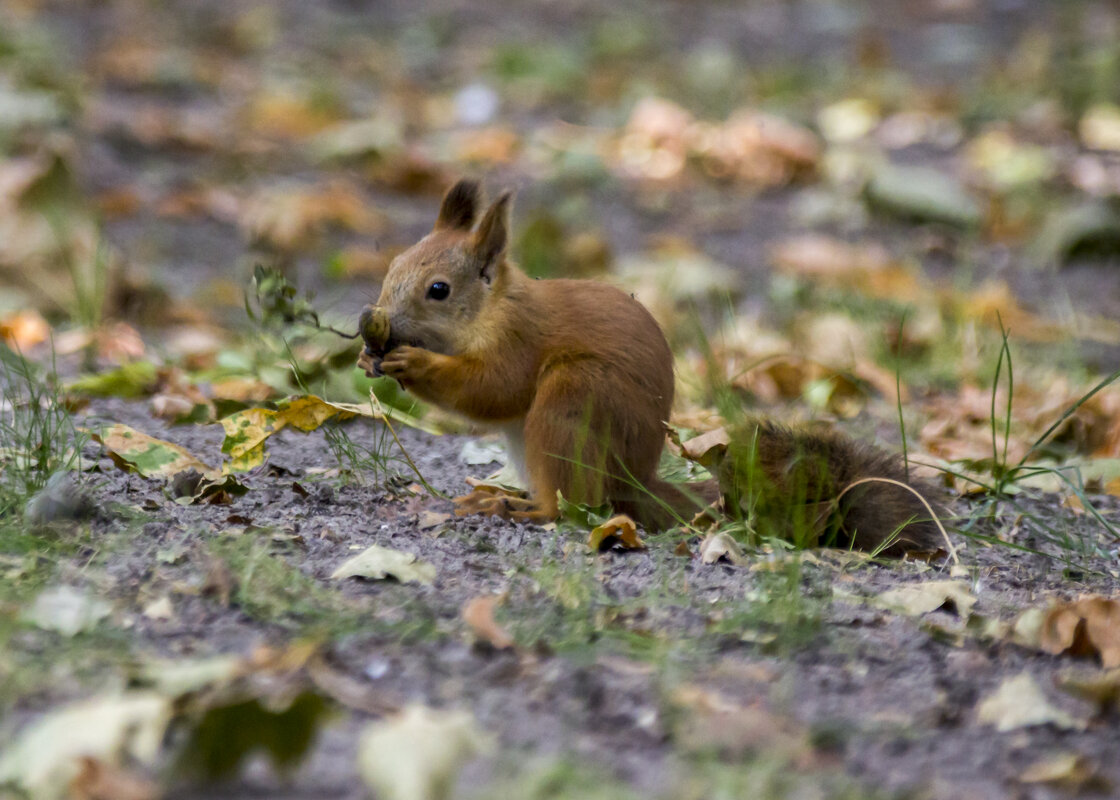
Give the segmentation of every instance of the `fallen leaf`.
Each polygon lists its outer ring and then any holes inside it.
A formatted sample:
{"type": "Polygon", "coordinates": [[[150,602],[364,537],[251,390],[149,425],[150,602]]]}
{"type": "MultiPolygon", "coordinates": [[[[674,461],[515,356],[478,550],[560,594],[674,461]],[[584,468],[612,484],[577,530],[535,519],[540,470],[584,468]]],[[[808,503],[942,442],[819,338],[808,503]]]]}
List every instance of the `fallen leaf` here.
{"type": "Polygon", "coordinates": [[[158,376],[158,369],[153,363],[145,361],[137,361],[124,364],[115,369],[92,375],[81,376],[65,386],[66,392],[95,396],[116,396],[126,398],[138,397],[148,394],[157,386],[158,376]]]}
{"type": "Polygon", "coordinates": [[[392,577],[403,583],[413,582],[428,585],[432,584],[436,576],[436,568],[430,563],[420,560],[416,555],[376,545],[372,545],[361,553],[346,561],[332,573],[331,578],[336,580],[352,577],[358,577],[375,580],[392,577]]]}
{"type": "Polygon", "coordinates": [[[358,770],[365,784],[383,800],[447,800],[459,770],[470,758],[489,749],[489,740],[477,727],[470,713],[465,711],[441,711],[414,704],[393,717],[369,724],[364,730],[358,743],[358,770]]]}
{"type": "Polygon", "coordinates": [[[1098,596],[1087,596],[1070,603],[1061,603],[1050,608],[1044,618],[1039,638],[1039,645],[1044,651],[1056,655],[1066,653],[1076,656],[1098,655],[1104,668],[1120,667],[1120,600],[1098,596]]]}
{"type": "Polygon", "coordinates": [[[426,510],[418,514],[418,521],[417,526],[421,531],[425,531],[440,527],[446,523],[451,519],[451,515],[443,512],[437,512],[426,510]]]}
{"type": "Polygon", "coordinates": [[[372,233],[381,227],[381,222],[356,186],[342,181],[333,181],[323,186],[305,186],[285,184],[262,189],[245,201],[241,211],[240,225],[250,239],[268,244],[283,251],[294,251],[309,246],[320,233],[331,225],[362,233],[372,233]]]}
{"type": "MultiPolygon", "coordinates": [[[[178,770],[212,781],[231,776],[250,755],[264,751],[274,767],[281,771],[299,762],[313,745],[323,721],[331,712],[325,697],[310,689],[297,691],[276,676],[276,685],[273,689],[267,684],[232,690],[227,693],[217,692],[205,699],[205,707],[190,722],[189,735],[176,761],[178,770]]],[[[304,684],[301,678],[295,685],[304,684]]]]}
{"type": "Polygon", "coordinates": [[[229,468],[234,471],[248,471],[264,462],[266,440],[277,432],[289,426],[305,432],[313,431],[329,420],[344,420],[359,416],[375,419],[396,421],[435,434],[442,433],[442,428],[437,425],[423,422],[420,418],[382,403],[371,393],[371,404],[332,403],[313,395],[297,396],[278,402],[276,409],[252,408],[237,412],[220,420],[226,434],[222,446],[222,452],[230,456],[229,468]]]}
{"type": "Polygon", "coordinates": [[[0,318],[0,339],[10,347],[18,351],[25,351],[47,340],[50,335],[50,326],[38,311],[31,309],[23,309],[8,314],[0,318]]]}
{"type": "Polygon", "coordinates": [[[1068,752],[1051,755],[1033,763],[1019,775],[1019,780],[1024,783],[1043,783],[1071,791],[1076,794],[1090,784],[1097,784],[1104,790],[1108,784],[1101,785],[1102,777],[1098,773],[1098,767],[1085,756],[1075,752],[1068,752]]]}
{"type": "Polygon", "coordinates": [[[725,428],[721,427],[684,441],[680,443],[681,451],[684,456],[710,469],[721,461],[730,441],[730,436],[725,428]]]}
{"type": "Polygon", "coordinates": [[[963,581],[949,580],[917,583],[886,591],[878,595],[878,600],[881,605],[909,616],[919,616],[946,607],[962,618],[967,618],[978,599],[969,591],[969,585],[963,581]]]}
{"type": "Polygon", "coordinates": [[[636,523],[628,515],[617,515],[591,530],[587,544],[590,549],[597,552],[617,545],[625,549],[644,549],[645,545],[637,533],[636,523]]]}
{"type": "Polygon", "coordinates": [[[157,757],[172,710],[170,699],[151,691],[131,691],[120,695],[104,695],[70,704],[46,713],[23,729],[0,756],[0,785],[13,784],[38,800],[60,800],[81,772],[84,758],[94,759],[107,765],[120,765],[126,757],[144,765],[152,765],[157,757]]]}
{"type": "Polygon", "coordinates": [[[472,598],[463,606],[461,616],[476,637],[487,642],[496,649],[506,649],[512,647],[514,643],[512,636],[494,618],[494,610],[503,597],[494,595],[485,595],[472,598]]]}
{"type": "Polygon", "coordinates": [[[162,793],[157,785],[152,781],[124,768],[110,765],[91,757],[82,757],[80,771],[69,786],[70,800],[157,800],[162,793]]]}
{"type": "Polygon", "coordinates": [[[1086,148],[1098,150],[1120,151],[1120,107],[1110,103],[1099,103],[1089,107],[1084,113],[1078,125],[1079,135],[1086,148]]]}
{"type": "Polygon", "coordinates": [[[1061,729],[1084,730],[1085,722],[1052,705],[1047,699],[1029,672],[1024,672],[1016,676],[1005,679],[996,690],[981,701],[977,708],[977,720],[982,724],[994,725],[1000,733],[1022,728],[1050,724],[1061,729]]]}
{"type": "Polygon", "coordinates": [[[115,424],[91,433],[92,438],[101,444],[116,464],[123,469],[134,471],[147,478],[169,478],[191,470],[210,480],[221,479],[221,471],[210,467],[180,446],[150,436],[123,424],[115,424]]]}
{"type": "Polygon", "coordinates": [[[769,753],[795,757],[800,765],[812,760],[812,750],[805,732],[791,720],[780,718],[759,704],[743,705],[715,691],[692,684],[676,688],[669,699],[678,712],[673,727],[673,739],[687,751],[695,753],[717,752],[724,758],[737,760],[762,753],[769,753]]]}
{"type": "Polygon", "coordinates": [[[738,542],[728,532],[718,532],[707,536],[702,540],[699,550],[701,562],[705,564],[713,564],[721,560],[738,566],[748,565],[750,561],[743,552],[738,542]]]}
{"type": "Polygon", "coordinates": [[[173,607],[169,596],[163,596],[145,605],[142,612],[146,618],[154,620],[171,620],[174,616],[173,607]]]}
{"type": "Polygon", "coordinates": [[[896,215],[921,222],[939,222],[963,228],[975,227],[981,222],[981,212],[979,204],[956,179],[938,169],[922,166],[905,166],[886,164],[876,170],[866,188],[869,201],[874,205],[896,215]]]}
{"type": "Polygon", "coordinates": [[[1101,715],[1120,710],[1120,668],[1103,671],[1086,672],[1081,670],[1073,671],[1064,671],[1056,677],[1055,684],[1065,692],[1094,704],[1101,715]]]}
{"type": "Polygon", "coordinates": [[[110,614],[111,608],[107,603],[91,595],[86,591],[69,586],[60,586],[47,589],[40,593],[30,607],[23,612],[23,619],[42,629],[56,631],[67,637],[73,637],[79,633],[93,629],[110,614]]]}
{"type": "Polygon", "coordinates": [[[523,490],[514,487],[468,478],[467,482],[472,488],[468,494],[453,498],[456,516],[464,516],[479,514],[513,520],[515,512],[531,511],[535,506],[523,490]]]}

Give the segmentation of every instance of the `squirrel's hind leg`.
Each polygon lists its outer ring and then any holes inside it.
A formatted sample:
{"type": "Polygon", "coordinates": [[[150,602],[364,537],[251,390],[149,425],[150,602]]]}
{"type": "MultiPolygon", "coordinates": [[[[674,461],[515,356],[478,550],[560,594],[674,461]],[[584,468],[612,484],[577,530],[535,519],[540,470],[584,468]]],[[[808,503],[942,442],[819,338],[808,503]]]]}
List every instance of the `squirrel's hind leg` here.
{"type": "Polygon", "coordinates": [[[595,405],[594,376],[578,363],[552,366],[542,373],[533,403],[526,417],[524,433],[526,465],[532,496],[541,511],[555,517],[558,513],[557,490],[569,501],[594,507],[606,502],[608,444],[610,440],[609,422],[595,405]]]}

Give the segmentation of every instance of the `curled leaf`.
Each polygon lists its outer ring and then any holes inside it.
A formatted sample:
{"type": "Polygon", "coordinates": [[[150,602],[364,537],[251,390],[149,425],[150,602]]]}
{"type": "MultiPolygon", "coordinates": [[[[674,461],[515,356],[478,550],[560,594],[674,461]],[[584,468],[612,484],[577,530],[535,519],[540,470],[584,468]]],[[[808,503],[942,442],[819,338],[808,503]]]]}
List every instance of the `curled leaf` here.
{"type": "Polygon", "coordinates": [[[1077,656],[1097,655],[1105,668],[1120,667],[1120,603],[1117,599],[1098,596],[1088,596],[1071,603],[1058,604],[1050,609],[1043,620],[1039,636],[1039,646],[1045,651],[1054,655],[1066,653],[1077,656]]]}
{"type": "Polygon", "coordinates": [[[493,595],[485,595],[472,598],[464,605],[461,614],[464,621],[478,638],[487,642],[496,649],[506,649],[514,645],[513,637],[494,618],[494,611],[501,598],[493,595]]]}
{"type": "Polygon", "coordinates": [[[645,545],[638,534],[636,524],[628,515],[617,515],[591,530],[588,541],[588,547],[596,552],[618,545],[624,549],[644,549],[645,545]]]}

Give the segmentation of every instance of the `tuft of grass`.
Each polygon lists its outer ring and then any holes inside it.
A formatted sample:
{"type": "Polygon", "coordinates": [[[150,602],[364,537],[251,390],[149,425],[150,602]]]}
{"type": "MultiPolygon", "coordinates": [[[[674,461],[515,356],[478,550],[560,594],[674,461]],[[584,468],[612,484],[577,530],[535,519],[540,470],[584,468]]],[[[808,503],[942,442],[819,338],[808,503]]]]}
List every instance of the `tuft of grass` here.
{"type": "Polygon", "coordinates": [[[48,372],[33,364],[21,353],[0,343],[0,462],[4,466],[0,478],[0,524],[21,519],[23,507],[30,496],[43,488],[54,474],[74,468],[87,437],[77,430],[69,412],[62,403],[61,392],[53,364],[48,372]]]}
{"type": "Polygon", "coordinates": [[[275,544],[259,535],[243,534],[236,536],[220,536],[209,543],[209,552],[227,566],[235,582],[232,600],[248,615],[302,636],[324,636],[332,638],[358,632],[388,636],[398,641],[410,642],[429,638],[437,632],[434,612],[427,606],[411,587],[389,586],[376,611],[371,611],[367,602],[350,597],[316,580],[290,564],[280,553],[274,552],[275,544]]]}

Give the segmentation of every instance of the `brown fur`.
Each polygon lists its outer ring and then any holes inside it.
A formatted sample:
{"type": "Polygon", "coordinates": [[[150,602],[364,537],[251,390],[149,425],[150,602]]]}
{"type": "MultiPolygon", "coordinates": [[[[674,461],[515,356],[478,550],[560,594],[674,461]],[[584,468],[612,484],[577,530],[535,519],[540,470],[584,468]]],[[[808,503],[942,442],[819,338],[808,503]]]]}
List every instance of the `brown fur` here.
{"type": "MultiPolygon", "coordinates": [[[[647,310],[631,296],[606,284],[580,280],[532,280],[507,260],[510,194],[502,194],[475,225],[479,209],[479,185],[463,180],[446,194],[433,231],[391,263],[378,304],[388,319],[388,340],[374,349],[367,348],[358,361],[370,374],[387,374],[423,400],[508,431],[513,461],[524,471],[535,508],[519,516],[536,520],[556,518],[558,489],[569,501],[597,505],[607,501],[648,527],[663,528],[691,515],[699,505],[687,490],[660,481],[656,474],[674,393],[673,356],[661,330],[647,310]],[[450,291],[443,300],[432,296],[435,284],[446,284],[450,291]]],[[[832,501],[853,480],[871,475],[897,477],[900,471],[890,457],[835,434],[799,434],[766,422],[735,436],[728,464],[740,462],[745,441],[753,442],[766,479],[751,491],[772,485],[776,491],[764,493],[764,502],[782,513],[798,511],[785,501],[796,477],[811,504],[832,501]]],[[[839,501],[841,535],[863,549],[876,549],[897,529],[905,528],[901,542],[925,547],[932,542],[928,524],[908,524],[916,515],[914,498],[903,489],[881,485],[855,488],[839,501]]],[[[717,499],[720,487],[715,482],[691,487],[702,504],[717,499]]]]}
{"type": "Polygon", "coordinates": [[[513,454],[523,464],[540,520],[557,516],[557,489],[570,501],[595,505],[609,501],[650,525],[667,523],[665,511],[634,483],[654,489],[663,486],[655,477],[674,391],[672,353],[657,323],[641,304],[617,288],[587,280],[532,280],[506,259],[509,195],[501,196],[472,231],[478,203],[478,186],[461,180],[446,196],[433,232],[393,261],[378,302],[388,312],[390,333],[380,365],[367,353],[362,365],[396,378],[416,396],[479,422],[523,429],[524,454],[513,454]],[[452,288],[446,300],[433,300],[428,289],[439,281],[452,288]]]}

